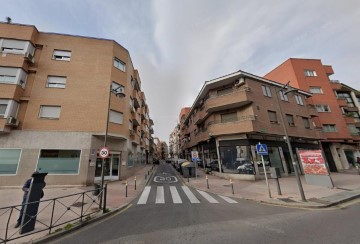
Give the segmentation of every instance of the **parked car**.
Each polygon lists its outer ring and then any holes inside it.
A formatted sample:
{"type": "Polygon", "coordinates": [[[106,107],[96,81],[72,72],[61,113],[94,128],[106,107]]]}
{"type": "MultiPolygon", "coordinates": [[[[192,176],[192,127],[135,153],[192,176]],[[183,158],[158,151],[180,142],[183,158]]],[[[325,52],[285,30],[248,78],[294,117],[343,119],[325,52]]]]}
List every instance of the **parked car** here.
{"type": "Polygon", "coordinates": [[[239,159],[241,160],[237,160],[236,163],[240,165],[237,168],[239,174],[254,174],[254,167],[252,163],[247,159],[239,159]]]}
{"type": "Polygon", "coordinates": [[[181,172],[181,164],[187,161],[186,159],[178,159],[175,163],[175,169],[180,172],[181,172]]]}
{"type": "MultiPolygon", "coordinates": [[[[218,160],[213,160],[209,163],[211,164],[209,165],[211,169],[215,171],[219,171],[219,164],[218,160]]],[[[221,165],[222,170],[220,171],[223,172],[223,166],[221,165]]]]}
{"type": "Polygon", "coordinates": [[[158,159],[154,159],[153,162],[153,164],[160,164],[160,161],[158,159]]]}

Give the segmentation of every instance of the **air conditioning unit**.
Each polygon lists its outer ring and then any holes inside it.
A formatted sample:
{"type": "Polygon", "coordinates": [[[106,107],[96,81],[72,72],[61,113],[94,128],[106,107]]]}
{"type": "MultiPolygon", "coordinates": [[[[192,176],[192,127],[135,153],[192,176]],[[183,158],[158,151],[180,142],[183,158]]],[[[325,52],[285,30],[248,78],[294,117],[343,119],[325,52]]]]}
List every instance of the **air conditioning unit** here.
{"type": "Polygon", "coordinates": [[[235,87],[238,87],[244,84],[245,84],[245,80],[242,76],[241,78],[237,79],[234,84],[235,87]]]}
{"type": "Polygon", "coordinates": [[[34,64],[34,57],[28,52],[26,52],[24,56],[26,60],[32,64],[34,64]]]}
{"type": "Polygon", "coordinates": [[[19,124],[19,122],[16,118],[12,117],[8,117],[6,123],[6,125],[13,126],[13,127],[17,127],[19,124]]]}
{"type": "Polygon", "coordinates": [[[134,130],[130,130],[130,136],[136,135],[135,134],[134,130]]]}

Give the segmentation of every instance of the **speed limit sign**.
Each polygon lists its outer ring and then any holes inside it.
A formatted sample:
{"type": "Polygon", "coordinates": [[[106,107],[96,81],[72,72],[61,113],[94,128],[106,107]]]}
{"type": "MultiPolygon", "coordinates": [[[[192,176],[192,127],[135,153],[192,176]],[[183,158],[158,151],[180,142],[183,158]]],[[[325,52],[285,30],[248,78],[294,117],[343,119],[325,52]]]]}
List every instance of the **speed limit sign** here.
{"type": "Polygon", "coordinates": [[[99,150],[99,157],[103,158],[104,159],[108,157],[110,153],[109,150],[109,148],[107,147],[101,147],[99,150]]]}

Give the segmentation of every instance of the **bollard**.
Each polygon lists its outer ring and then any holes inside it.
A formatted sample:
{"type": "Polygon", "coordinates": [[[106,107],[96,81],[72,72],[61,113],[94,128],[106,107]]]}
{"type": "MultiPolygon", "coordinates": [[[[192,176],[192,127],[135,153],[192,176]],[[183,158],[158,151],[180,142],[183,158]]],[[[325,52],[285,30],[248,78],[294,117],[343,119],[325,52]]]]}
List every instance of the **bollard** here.
{"type": "Polygon", "coordinates": [[[188,178],[187,177],[188,180],[188,184],[189,182],[189,175],[188,178]]]}
{"type": "Polygon", "coordinates": [[[232,188],[232,193],[234,196],[234,189],[232,179],[230,179],[230,183],[232,188]]]}
{"type": "Polygon", "coordinates": [[[136,191],[136,175],[134,179],[134,185],[135,183],[134,187],[136,191]]]}
{"type": "Polygon", "coordinates": [[[207,188],[208,190],[209,188],[208,176],[206,176],[207,188]]]}
{"type": "Polygon", "coordinates": [[[127,198],[128,194],[128,182],[126,180],[126,194],[125,194],[127,198]]]}
{"type": "Polygon", "coordinates": [[[275,178],[277,187],[278,195],[282,195],[281,189],[280,186],[279,179],[277,178],[275,178]]]}
{"type": "Polygon", "coordinates": [[[145,181],[147,178],[147,174],[145,174],[145,181]]]}
{"type": "Polygon", "coordinates": [[[149,171],[147,173],[149,176],[149,171]]]}

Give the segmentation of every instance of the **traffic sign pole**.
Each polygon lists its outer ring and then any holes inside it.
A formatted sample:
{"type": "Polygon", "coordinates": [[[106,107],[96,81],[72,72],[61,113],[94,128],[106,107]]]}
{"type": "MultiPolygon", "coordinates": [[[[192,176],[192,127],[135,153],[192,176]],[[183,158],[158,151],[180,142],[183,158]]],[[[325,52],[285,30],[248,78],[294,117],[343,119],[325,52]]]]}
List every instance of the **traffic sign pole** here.
{"type": "Polygon", "coordinates": [[[271,192],[270,190],[268,181],[267,176],[265,165],[263,155],[261,155],[262,162],[263,166],[264,174],[265,174],[265,178],[268,190],[269,198],[271,198],[271,192]]]}

